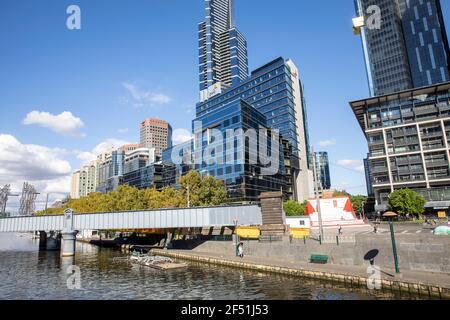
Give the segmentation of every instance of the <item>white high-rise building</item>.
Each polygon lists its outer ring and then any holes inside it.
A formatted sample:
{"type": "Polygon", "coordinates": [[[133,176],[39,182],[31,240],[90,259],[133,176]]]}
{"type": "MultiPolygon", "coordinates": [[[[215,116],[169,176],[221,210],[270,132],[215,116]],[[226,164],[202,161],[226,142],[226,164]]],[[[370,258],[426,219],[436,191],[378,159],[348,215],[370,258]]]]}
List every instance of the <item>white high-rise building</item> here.
{"type": "Polygon", "coordinates": [[[86,196],[96,191],[97,169],[97,165],[95,161],[94,161],[73,173],[72,178],[70,195],[72,199],[78,199],[86,196]]]}

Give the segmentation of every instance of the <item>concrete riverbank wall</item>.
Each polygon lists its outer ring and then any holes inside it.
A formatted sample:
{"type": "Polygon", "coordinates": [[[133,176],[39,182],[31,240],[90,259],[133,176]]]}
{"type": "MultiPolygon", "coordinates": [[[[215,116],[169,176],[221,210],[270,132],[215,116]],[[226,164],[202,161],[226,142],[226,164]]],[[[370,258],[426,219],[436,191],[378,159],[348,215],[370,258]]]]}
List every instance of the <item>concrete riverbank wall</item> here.
{"type": "MultiPolygon", "coordinates": [[[[165,250],[152,250],[154,254],[194,262],[247,270],[252,271],[278,274],[333,283],[340,283],[353,288],[368,288],[368,283],[372,281],[367,275],[362,275],[357,272],[351,273],[332,270],[334,268],[327,268],[330,270],[317,270],[317,267],[313,268],[308,268],[288,267],[280,265],[280,261],[274,265],[257,262],[246,259],[243,261],[236,258],[228,258],[209,256],[205,254],[196,253],[191,251],[165,250]]],[[[448,286],[432,284],[430,282],[416,279],[403,280],[396,278],[392,279],[381,279],[380,286],[377,290],[392,292],[403,293],[410,297],[448,299],[450,299],[450,289],[448,286]]]]}
{"type": "MultiPolygon", "coordinates": [[[[266,258],[305,263],[309,262],[311,254],[321,254],[329,256],[329,264],[359,266],[368,265],[368,262],[364,260],[364,256],[370,251],[375,249],[380,251],[374,260],[375,265],[384,268],[393,268],[394,261],[391,240],[389,235],[357,235],[348,238],[340,237],[338,245],[336,240],[330,239],[321,245],[317,240],[309,239],[296,239],[292,241],[276,242],[243,241],[245,256],[266,258]]],[[[400,270],[422,271],[444,273],[450,274],[450,237],[441,237],[428,235],[410,234],[398,234],[396,238],[400,266],[400,270]]],[[[193,241],[184,242],[175,241],[173,245],[175,249],[188,249],[194,252],[214,253],[227,256],[235,254],[235,247],[232,241],[193,241]]]]}

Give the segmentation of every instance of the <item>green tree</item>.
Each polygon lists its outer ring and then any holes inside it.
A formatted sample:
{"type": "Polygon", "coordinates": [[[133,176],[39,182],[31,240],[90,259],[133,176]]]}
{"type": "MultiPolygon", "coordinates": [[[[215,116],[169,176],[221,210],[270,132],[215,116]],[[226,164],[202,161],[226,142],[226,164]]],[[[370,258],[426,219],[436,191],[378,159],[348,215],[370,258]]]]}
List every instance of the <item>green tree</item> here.
{"type": "Polygon", "coordinates": [[[424,208],[426,201],[424,197],[418,193],[410,189],[399,189],[391,193],[389,197],[389,202],[388,206],[389,210],[393,211],[400,215],[408,217],[411,215],[416,215],[420,216],[425,210],[424,208]]]}
{"type": "Polygon", "coordinates": [[[353,206],[353,208],[356,214],[362,215],[364,207],[364,203],[367,201],[367,197],[366,196],[358,195],[351,195],[350,198],[350,200],[353,206]]]}
{"type": "Polygon", "coordinates": [[[285,202],[284,203],[283,207],[287,216],[301,216],[305,215],[306,206],[306,202],[304,203],[300,203],[294,200],[289,200],[285,202]]]}
{"type": "Polygon", "coordinates": [[[202,183],[201,177],[197,171],[191,170],[184,176],[180,178],[180,184],[182,188],[182,192],[183,196],[186,201],[186,208],[189,201],[191,207],[199,206],[201,205],[200,194],[200,190],[202,183]]]}
{"type": "MultiPolygon", "coordinates": [[[[227,201],[228,197],[222,181],[209,176],[202,179],[196,171],[192,171],[180,179],[182,187],[179,191],[173,188],[165,188],[159,191],[155,189],[139,189],[126,185],[121,185],[116,190],[106,194],[96,193],[92,193],[85,197],[78,199],[69,199],[64,208],[56,209],[49,209],[46,214],[62,214],[66,208],[70,208],[79,213],[111,212],[116,211],[129,211],[150,209],[173,208],[183,208],[187,207],[187,190],[189,189],[191,204],[192,207],[199,206],[208,206],[219,205],[227,201]]],[[[45,214],[45,210],[35,213],[41,215],[45,214]]]]}
{"type": "Polygon", "coordinates": [[[219,205],[227,201],[228,197],[227,193],[223,184],[223,181],[217,179],[211,176],[207,176],[202,180],[201,185],[199,190],[200,204],[203,206],[210,206],[219,205]]]}
{"type": "Polygon", "coordinates": [[[189,200],[191,207],[202,206],[208,206],[219,205],[227,201],[228,195],[225,189],[223,182],[211,176],[207,176],[202,179],[198,172],[192,170],[180,179],[181,189],[182,195],[185,200],[186,208],[189,200]]]}

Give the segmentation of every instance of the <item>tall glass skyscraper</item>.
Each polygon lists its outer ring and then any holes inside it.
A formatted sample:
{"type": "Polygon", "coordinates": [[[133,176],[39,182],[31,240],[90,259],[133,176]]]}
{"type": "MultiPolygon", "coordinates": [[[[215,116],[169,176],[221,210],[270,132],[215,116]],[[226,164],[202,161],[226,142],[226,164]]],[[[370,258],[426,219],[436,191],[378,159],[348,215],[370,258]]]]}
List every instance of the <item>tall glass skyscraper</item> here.
{"type": "Polygon", "coordinates": [[[450,80],[449,73],[449,62],[450,56],[448,42],[442,16],[442,12],[439,0],[355,0],[356,13],[359,17],[363,17],[364,22],[356,29],[361,34],[363,46],[370,92],[371,96],[380,96],[414,88],[432,85],[450,80]],[[378,27],[375,22],[375,8],[379,8],[381,23],[378,27]]]}
{"type": "Polygon", "coordinates": [[[313,174],[308,165],[309,157],[309,146],[305,102],[303,96],[302,86],[299,79],[299,72],[292,60],[286,60],[280,57],[253,71],[247,79],[239,84],[231,87],[220,94],[212,97],[205,101],[197,104],[196,113],[198,118],[221,109],[236,99],[240,98],[266,116],[268,128],[278,129],[282,138],[288,140],[292,148],[292,154],[299,158],[299,170],[292,172],[295,183],[295,198],[303,202],[313,194],[313,174]]]}
{"type": "Polygon", "coordinates": [[[214,95],[219,93],[224,89],[237,84],[248,77],[247,41],[244,37],[233,24],[232,10],[233,4],[233,0],[205,0],[206,14],[205,20],[199,24],[199,71],[200,93],[200,100],[203,101],[214,95]]]}
{"type": "Polygon", "coordinates": [[[315,155],[316,169],[317,175],[316,180],[321,182],[321,187],[323,190],[327,190],[331,189],[331,182],[330,175],[329,162],[328,153],[326,152],[316,152],[315,155]]]}
{"type": "Polygon", "coordinates": [[[404,37],[410,64],[412,81],[415,88],[445,82],[450,80],[449,64],[447,59],[450,59],[449,47],[441,8],[439,0],[399,0],[399,7],[402,20],[404,37]]]}
{"type": "Polygon", "coordinates": [[[196,118],[193,122],[193,129],[195,136],[193,153],[197,159],[203,156],[202,163],[196,163],[195,168],[202,176],[207,175],[213,176],[224,181],[228,191],[229,196],[235,200],[252,201],[257,201],[261,192],[274,191],[286,191],[284,159],[282,146],[278,137],[274,136],[266,124],[266,117],[261,113],[241,99],[237,98],[226,105],[196,118]],[[273,165],[271,174],[264,174],[263,163],[273,165]],[[216,129],[216,133],[221,133],[217,138],[212,131],[216,129]],[[252,163],[251,159],[258,159],[257,163],[252,163]],[[223,141],[215,140],[224,137],[223,141]],[[200,131],[197,126],[201,125],[200,131]]]}

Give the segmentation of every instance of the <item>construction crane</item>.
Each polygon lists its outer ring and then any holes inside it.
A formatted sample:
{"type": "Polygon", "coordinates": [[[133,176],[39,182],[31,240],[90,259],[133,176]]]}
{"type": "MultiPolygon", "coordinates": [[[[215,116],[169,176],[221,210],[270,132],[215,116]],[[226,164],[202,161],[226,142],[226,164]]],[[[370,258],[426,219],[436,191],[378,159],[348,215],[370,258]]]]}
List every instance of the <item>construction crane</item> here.
{"type": "Polygon", "coordinates": [[[6,207],[9,196],[10,197],[12,196],[15,197],[20,195],[17,193],[11,193],[11,186],[8,184],[1,188],[0,189],[0,215],[2,216],[6,216],[6,207]]]}
{"type": "Polygon", "coordinates": [[[33,186],[27,182],[24,182],[22,191],[22,195],[20,199],[20,202],[19,215],[24,216],[30,216],[34,214],[35,210],[35,204],[38,193],[39,194],[33,186]]]}

